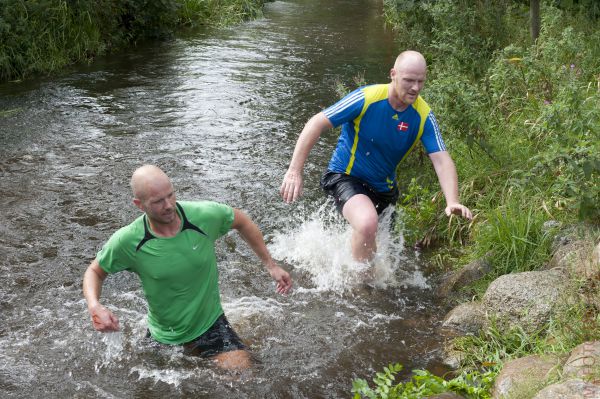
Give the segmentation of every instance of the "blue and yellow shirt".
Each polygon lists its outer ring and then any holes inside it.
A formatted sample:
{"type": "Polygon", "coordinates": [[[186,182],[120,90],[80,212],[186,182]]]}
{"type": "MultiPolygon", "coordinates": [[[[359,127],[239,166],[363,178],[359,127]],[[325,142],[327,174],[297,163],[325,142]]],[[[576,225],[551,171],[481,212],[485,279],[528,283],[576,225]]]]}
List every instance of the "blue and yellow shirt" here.
{"type": "Polygon", "coordinates": [[[335,150],[328,166],[328,170],[353,176],[367,182],[378,192],[389,192],[397,186],[395,168],[408,154],[420,139],[428,154],[446,150],[435,116],[426,102],[419,96],[415,102],[402,112],[394,110],[388,100],[389,83],[362,87],[349,94],[323,112],[335,128],[342,125],[342,130],[335,150]]]}

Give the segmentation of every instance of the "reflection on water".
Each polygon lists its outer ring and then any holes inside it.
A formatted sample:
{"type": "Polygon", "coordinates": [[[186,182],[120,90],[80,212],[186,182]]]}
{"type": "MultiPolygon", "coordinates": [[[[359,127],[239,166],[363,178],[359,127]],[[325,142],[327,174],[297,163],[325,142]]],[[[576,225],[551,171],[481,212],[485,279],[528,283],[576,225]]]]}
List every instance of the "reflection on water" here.
{"type": "Polygon", "coordinates": [[[217,398],[301,398],[348,397],[353,377],[367,378],[389,362],[401,361],[407,369],[439,366],[440,337],[436,332],[440,311],[411,251],[403,248],[402,236],[380,230],[374,284],[367,286],[357,280],[361,269],[348,258],[348,228],[322,193],[317,183],[336,141],[336,133],[324,136],[312,152],[305,171],[305,198],[290,206],[279,199],[278,189],[300,129],[309,117],[335,100],[334,82],[338,79],[349,85],[359,72],[372,82],[384,82],[397,51],[390,34],[384,30],[379,0],[293,0],[268,3],[264,18],[227,29],[201,32],[166,43],[154,43],[97,60],[93,65],[77,67],[56,78],[0,85],[0,253],[0,397],[79,398],[125,398],[204,397],[217,398]],[[215,199],[246,210],[261,227],[276,258],[293,273],[296,290],[285,298],[274,294],[274,284],[251,251],[234,233],[217,244],[223,305],[227,315],[258,361],[254,370],[236,377],[215,368],[210,360],[185,357],[179,349],[153,345],[145,337],[146,306],[137,277],[126,272],[107,278],[102,300],[121,318],[122,332],[106,335],[93,331],[81,292],[81,278],[86,267],[111,233],[137,216],[128,188],[130,173],[142,163],[157,163],[171,175],[180,199],[215,199]]]}

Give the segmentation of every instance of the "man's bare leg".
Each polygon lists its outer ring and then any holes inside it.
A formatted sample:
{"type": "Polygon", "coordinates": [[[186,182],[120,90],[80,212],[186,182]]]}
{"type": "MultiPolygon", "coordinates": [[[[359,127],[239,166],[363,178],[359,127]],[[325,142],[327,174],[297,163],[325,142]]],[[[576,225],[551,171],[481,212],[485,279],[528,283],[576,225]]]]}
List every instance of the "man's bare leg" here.
{"type": "Polygon", "coordinates": [[[213,357],[218,366],[224,369],[233,370],[242,370],[247,369],[251,366],[252,362],[249,353],[245,350],[236,350],[232,351],[224,352],[218,354],[213,357]]]}
{"type": "Polygon", "coordinates": [[[368,262],[372,260],[376,251],[376,236],[378,224],[378,214],[372,202],[369,197],[363,194],[358,194],[351,197],[345,204],[343,208],[342,213],[353,229],[351,243],[352,255],[355,260],[361,262],[368,262]]]}

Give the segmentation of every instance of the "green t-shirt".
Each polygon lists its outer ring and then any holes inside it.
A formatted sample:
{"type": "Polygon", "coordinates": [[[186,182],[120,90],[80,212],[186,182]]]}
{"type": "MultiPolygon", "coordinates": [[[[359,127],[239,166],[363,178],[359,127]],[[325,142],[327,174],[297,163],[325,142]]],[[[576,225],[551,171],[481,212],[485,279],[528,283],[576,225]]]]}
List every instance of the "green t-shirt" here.
{"type": "Polygon", "coordinates": [[[140,278],[148,304],[148,325],[152,337],[160,342],[170,344],[179,344],[191,341],[207,331],[223,312],[220,299],[214,242],[230,230],[234,219],[233,209],[226,205],[208,201],[196,202],[178,201],[178,212],[182,222],[181,230],[176,236],[167,238],[155,236],[144,214],[131,223],[114,233],[97,255],[97,260],[104,271],[111,273],[127,270],[136,273],[140,278]]]}

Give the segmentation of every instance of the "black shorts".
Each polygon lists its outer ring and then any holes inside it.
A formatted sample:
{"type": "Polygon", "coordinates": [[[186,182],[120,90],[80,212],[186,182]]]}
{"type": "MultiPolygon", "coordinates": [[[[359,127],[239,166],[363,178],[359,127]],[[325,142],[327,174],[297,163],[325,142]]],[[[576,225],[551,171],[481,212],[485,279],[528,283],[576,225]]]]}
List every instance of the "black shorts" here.
{"type": "Polygon", "coordinates": [[[207,331],[197,338],[187,343],[183,344],[184,354],[192,356],[210,357],[223,352],[246,349],[246,347],[227,320],[223,313],[207,331]]]}
{"type": "Polygon", "coordinates": [[[328,171],[321,177],[321,186],[327,193],[333,197],[338,211],[342,212],[344,204],[353,196],[359,194],[367,195],[373,203],[378,214],[380,213],[391,204],[395,204],[397,202],[399,195],[397,188],[389,192],[378,192],[365,182],[355,177],[340,173],[328,171]]]}
{"type": "Polygon", "coordinates": [[[229,323],[223,313],[207,331],[198,337],[191,341],[183,344],[183,353],[190,356],[211,357],[220,353],[237,350],[243,350],[247,348],[229,323]]]}

